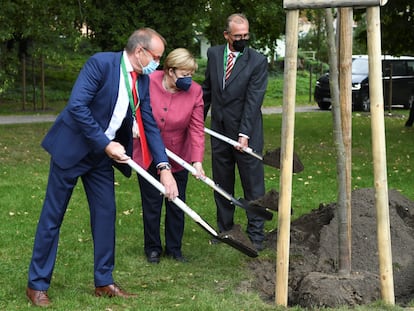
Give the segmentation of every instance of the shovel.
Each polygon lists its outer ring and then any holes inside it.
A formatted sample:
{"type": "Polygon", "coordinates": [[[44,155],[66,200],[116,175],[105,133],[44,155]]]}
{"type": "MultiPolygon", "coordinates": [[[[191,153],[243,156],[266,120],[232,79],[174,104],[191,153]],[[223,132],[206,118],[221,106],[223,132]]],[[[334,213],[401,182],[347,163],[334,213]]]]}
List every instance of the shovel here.
{"type": "MultiPolygon", "coordinates": [[[[207,232],[216,239],[225,243],[238,250],[246,255],[250,257],[257,257],[258,255],[256,249],[252,246],[250,246],[236,239],[232,236],[230,232],[222,234],[219,234],[206,222],[194,211],[185,203],[177,197],[172,201],[172,202],[195,221],[198,224],[207,232]]],[[[165,196],[165,188],[161,183],[145,170],[134,161],[130,158],[127,162],[128,165],[140,175],[144,178],[156,188],[165,196]]]]}
{"type": "MultiPolygon", "coordinates": [[[[280,148],[271,151],[267,151],[264,156],[261,155],[253,151],[253,149],[249,147],[242,147],[242,151],[260,160],[265,164],[280,169],[280,148]]],[[[208,134],[223,141],[228,143],[234,147],[239,147],[240,143],[228,137],[207,128],[204,128],[204,131],[208,134]]],[[[296,173],[303,171],[304,167],[296,153],[293,153],[293,172],[296,173]]]]}
{"type": "MultiPolygon", "coordinates": [[[[212,188],[218,193],[227,199],[233,204],[238,206],[263,218],[267,220],[272,220],[274,214],[270,212],[265,208],[260,207],[262,206],[257,205],[253,206],[248,203],[248,201],[242,198],[237,199],[223,189],[218,185],[211,179],[206,176],[199,176],[198,179],[205,183],[212,188]]],[[[196,175],[197,171],[194,167],[174,153],[166,148],[166,152],[169,157],[187,170],[194,175],[196,175]]]]}

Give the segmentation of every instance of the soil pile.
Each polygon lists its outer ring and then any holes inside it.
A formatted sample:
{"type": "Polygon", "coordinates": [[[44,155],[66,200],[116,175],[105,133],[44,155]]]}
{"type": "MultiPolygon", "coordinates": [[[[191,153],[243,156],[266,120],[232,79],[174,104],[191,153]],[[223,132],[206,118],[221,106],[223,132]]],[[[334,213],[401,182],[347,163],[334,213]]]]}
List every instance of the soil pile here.
{"type": "MultiPolygon", "coordinates": [[[[291,229],[289,275],[289,293],[288,302],[289,306],[299,305],[303,307],[336,307],[342,305],[352,306],[370,303],[381,298],[380,290],[377,233],[376,212],[374,194],[374,189],[361,189],[352,192],[352,274],[347,277],[342,277],[337,274],[338,262],[338,228],[336,212],[336,203],[321,205],[316,209],[292,222],[291,229]]],[[[404,305],[414,298],[414,202],[405,197],[395,190],[389,190],[389,210],[391,230],[393,273],[396,304],[404,305]]],[[[249,267],[255,277],[253,287],[258,290],[266,301],[273,303],[275,299],[275,262],[259,258],[249,263],[249,267]]],[[[267,247],[276,252],[277,230],[267,234],[265,242],[267,247]]]]}

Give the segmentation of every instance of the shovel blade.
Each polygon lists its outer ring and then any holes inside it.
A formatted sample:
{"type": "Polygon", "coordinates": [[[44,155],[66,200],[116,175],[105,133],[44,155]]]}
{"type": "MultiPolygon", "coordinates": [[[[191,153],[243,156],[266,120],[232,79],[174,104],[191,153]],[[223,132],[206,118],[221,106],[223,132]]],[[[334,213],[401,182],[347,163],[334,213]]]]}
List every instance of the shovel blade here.
{"type": "Polygon", "coordinates": [[[215,238],[227,244],[240,251],[246,255],[250,257],[254,258],[258,256],[258,252],[253,245],[250,240],[243,232],[240,225],[235,224],[232,229],[221,233],[215,238]]]}
{"type": "Polygon", "coordinates": [[[235,235],[230,233],[230,231],[224,233],[218,234],[214,234],[210,231],[202,224],[198,222],[196,223],[201,226],[204,230],[216,239],[227,244],[235,249],[248,256],[254,258],[258,256],[258,254],[255,248],[247,242],[236,238],[235,235]]]}
{"type": "Polygon", "coordinates": [[[228,235],[220,235],[216,237],[219,241],[221,241],[238,250],[244,254],[252,258],[254,258],[258,257],[258,253],[257,250],[252,247],[248,246],[237,240],[228,235]]]}
{"type": "MultiPolygon", "coordinates": [[[[266,151],[265,155],[263,157],[263,163],[270,166],[280,169],[280,158],[281,150],[282,149],[278,148],[271,151],[266,151]]],[[[293,173],[298,173],[303,171],[304,170],[304,166],[299,158],[299,157],[294,151],[293,154],[293,173]]]]}
{"type": "Polygon", "coordinates": [[[279,193],[274,189],[272,189],[266,193],[265,194],[265,195],[255,200],[249,202],[249,204],[252,208],[256,208],[269,209],[274,211],[278,211],[278,207],[279,193]]]}
{"type": "Polygon", "coordinates": [[[273,213],[269,211],[265,208],[259,205],[254,205],[250,202],[243,198],[242,198],[237,199],[237,200],[239,204],[237,204],[247,211],[248,211],[256,215],[265,219],[266,220],[272,220],[273,218],[273,213]]]}

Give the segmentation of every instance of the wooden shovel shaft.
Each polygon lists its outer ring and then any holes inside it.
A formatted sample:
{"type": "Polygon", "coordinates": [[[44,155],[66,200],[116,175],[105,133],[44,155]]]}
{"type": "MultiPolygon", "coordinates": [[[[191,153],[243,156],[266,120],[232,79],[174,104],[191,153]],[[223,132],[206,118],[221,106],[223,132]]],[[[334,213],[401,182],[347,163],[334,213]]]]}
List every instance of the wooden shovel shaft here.
{"type": "MultiPolygon", "coordinates": [[[[198,223],[206,230],[214,236],[218,237],[218,233],[207,223],[193,210],[185,203],[177,197],[171,201],[177,205],[180,209],[188,215],[195,221],[198,223]]],[[[127,163],[133,169],[155,187],[165,196],[165,187],[161,183],[145,170],[134,161],[130,158],[127,163]]]]}
{"type": "MultiPolygon", "coordinates": [[[[204,128],[204,131],[208,134],[217,138],[225,142],[226,142],[235,147],[239,147],[241,146],[240,143],[232,139],[214,131],[210,129],[206,128],[204,128]]],[[[249,147],[244,147],[242,148],[243,152],[244,152],[253,156],[258,159],[263,161],[263,157],[259,154],[253,151],[253,149],[249,147]]]]}

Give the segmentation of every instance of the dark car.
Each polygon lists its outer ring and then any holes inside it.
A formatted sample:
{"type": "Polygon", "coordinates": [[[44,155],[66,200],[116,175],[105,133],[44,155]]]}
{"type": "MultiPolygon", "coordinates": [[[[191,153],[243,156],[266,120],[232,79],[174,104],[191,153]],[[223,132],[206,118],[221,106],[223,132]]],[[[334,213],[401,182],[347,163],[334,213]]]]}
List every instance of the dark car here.
{"type": "MultiPolygon", "coordinates": [[[[383,56],[382,61],[384,100],[385,107],[389,102],[390,86],[391,84],[392,106],[402,106],[408,110],[414,102],[414,57],[406,56],[397,57],[387,56],[383,56]]],[[[369,85],[368,72],[368,55],[360,55],[358,56],[353,56],[352,67],[352,110],[370,111],[369,85]]],[[[317,80],[314,93],[314,98],[321,110],[326,110],[330,108],[331,104],[329,81],[329,73],[326,73],[317,80]]]]}

